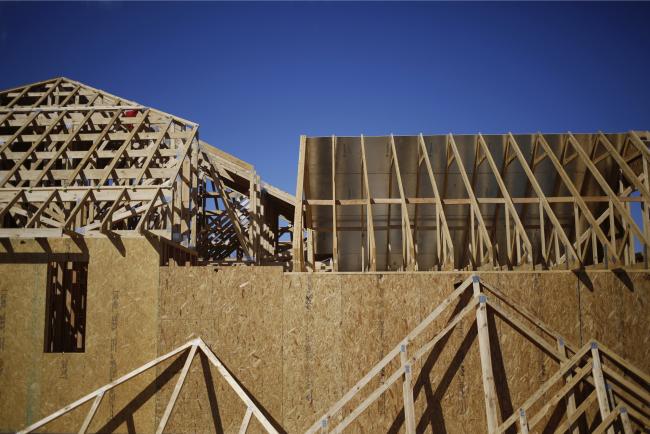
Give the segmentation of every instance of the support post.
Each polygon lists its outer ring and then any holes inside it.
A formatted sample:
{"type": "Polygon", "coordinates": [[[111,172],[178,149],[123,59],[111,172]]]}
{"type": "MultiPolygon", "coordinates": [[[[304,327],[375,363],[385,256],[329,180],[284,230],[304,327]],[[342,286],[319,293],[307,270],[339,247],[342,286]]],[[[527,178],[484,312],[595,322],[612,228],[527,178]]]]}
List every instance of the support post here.
{"type": "Polygon", "coordinates": [[[303,244],[303,193],[305,172],[306,150],[306,136],[301,134],[300,141],[299,158],[295,205],[294,210],[293,235],[293,271],[304,271],[303,244]]]}
{"type": "Polygon", "coordinates": [[[496,433],[498,422],[497,410],[498,406],[491,360],[491,356],[489,335],[487,313],[487,297],[481,292],[480,285],[480,277],[475,274],[472,278],[473,284],[474,297],[478,298],[479,303],[476,311],[477,329],[479,344],[481,366],[488,430],[488,434],[496,433]]]}
{"type": "MultiPolygon", "coordinates": [[[[607,394],[607,392],[603,374],[601,360],[598,348],[598,344],[595,342],[591,342],[591,351],[593,363],[592,366],[592,374],[596,391],[600,414],[602,422],[606,420],[610,413],[611,409],[607,394]]],[[[610,426],[607,430],[607,434],[614,434],[614,429],[610,426]]]]}
{"type": "Polygon", "coordinates": [[[403,385],[403,397],[406,433],[409,434],[415,434],[415,430],[416,426],[415,421],[415,414],[413,397],[412,376],[412,367],[408,361],[407,344],[402,344],[400,350],[400,360],[404,370],[403,385]]]}
{"type": "Polygon", "coordinates": [[[529,433],[529,429],[527,417],[526,412],[522,407],[520,410],[519,408],[519,414],[520,434],[527,434],[529,433]]]}
{"type": "Polygon", "coordinates": [[[633,434],[634,431],[633,431],[631,423],[628,412],[626,407],[621,407],[620,412],[620,416],[623,428],[623,430],[624,434],[633,434]]]}

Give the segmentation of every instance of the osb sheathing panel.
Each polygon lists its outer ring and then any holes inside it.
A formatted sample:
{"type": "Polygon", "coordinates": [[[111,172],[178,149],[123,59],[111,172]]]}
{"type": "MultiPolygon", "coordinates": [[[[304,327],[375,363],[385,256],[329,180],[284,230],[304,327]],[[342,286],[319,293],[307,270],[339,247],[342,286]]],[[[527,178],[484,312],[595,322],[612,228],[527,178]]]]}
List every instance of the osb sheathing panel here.
{"type": "Polygon", "coordinates": [[[650,373],[650,273],[645,272],[615,273],[601,273],[591,272],[580,276],[580,302],[582,329],[582,336],[586,339],[595,338],[645,372],[650,373]]]}
{"type": "MultiPolygon", "coordinates": [[[[493,327],[490,339],[495,343],[492,347],[493,370],[498,391],[500,408],[502,419],[513,413],[523,404],[533,391],[539,388],[559,367],[558,363],[526,337],[513,329],[510,324],[489,310],[488,315],[489,325],[493,327]]],[[[515,302],[524,307],[553,330],[560,332],[566,340],[577,348],[581,347],[578,290],[578,283],[574,273],[503,273],[499,274],[485,273],[483,278],[515,302]]],[[[558,423],[562,413],[551,419],[552,412],[535,427],[551,430],[558,423]]],[[[540,400],[539,404],[528,410],[530,419],[546,401],[540,400]]],[[[552,394],[564,384],[560,381],[556,387],[551,389],[548,394],[552,394]]]]}
{"type": "Polygon", "coordinates": [[[44,305],[44,292],[35,290],[44,286],[46,275],[46,266],[37,264],[24,264],[10,265],[0,264],[0,416],[0,430],[16,429],[24,424],[26,420],[34,420],[38,415],[39,394],[43,384],[41,368],[43,364],[43,344],[42,337],[44,326],[44,316],[40,308],[44,305]]]}
{"type": "MultiPolygon", "coordinates": [[[[161,288],[160,353],[167,351],[196,336],[202,337],[224,364],[261,405],[265,411],[281,422],[282,416],[282,285],[282,268],[225,268],[217,271],[211,268],[189,268],[161,268],[161,288]]],[[[205,367],[195,359],[173,418],[168,423],[169,432],[185,431],[192,432],[238,432],[246,407],[214,369],[205,367]],[[206,389],[206,382],[215,385],[214,394],[206,389]]],[[[157,399],[157,419],[161,416],[167,403],[166,397],[162,396],[157,399]]],[[[251,432],[255,432],[255,427],[261,428],[256,421],[251,423],[251,432]]]]}
{"type": "MultiPolygon", "coordinates": [[[[437,273],[331,274],[283,273],[276,267],[227,267],[216,270],[209,267],[160,267],[160,285],[149,287],[150,295],[144,297],[153,307],[130,310],[143,318],[129,317],[118,309],[117,336],[129,342],[143,342],[143,351],[130,346],[124,352],[118,339],[116,353],[119,375],[200,335],[272,419],[289,433],[302,432],[336,401],[454,289],[454,284],[470,276],[466,273],[437,273]],[[120,321],[128,317],[137,327],[120,321]],[[158,329],[150,335],[150,324],[158,329]]],[[[510,273],[483,273],[481,277],[527,308],[578,347],[593,335],[646,371],[650,371],[648,304],[650,300],[648,273],[630,272],[626,277],[608,272],[589,272],[589,280],[570,272],[514,272],[510,273]]],[[[419,432],[485,432],[485,414],[474,312],[441,341],[429,357],[414,366],[416,418],[419,432]]],[[[215,370],[206,366],[196,357],[168,426],[168,432],[237,432],[245,408],[215,370]]],[[[490,315],[495,371],[502,415],[516,409],[558,366],[500,318],[490,315]]],[[[138,431],[150,431],[163,412],[183,361],[180,357],[153,371],[149,377],[127,390],[132,394],[142,393],[157,375],[159,392],[139,408],[133,421],[138,431]]],[[[399,381],[348,427],[350,432],[404,432],[401,385],[399,381]]],[[[72,385],[75,379],[58,383],[71,395],[52,397],[49,412],[109,381],[110,359],[98,357],[87,341],[87,353],[69,356],[68,373],[75,372],[73,357],[78,356],[94,369],[78,384],[72,385]]],[[[340,421],[371,391],[387,378],[398,364],[392,364],[331,422],[340,421]]],[[[464,304],[453,305],[428,329],[414,347],[433,337],[464,304]]],[[[89,296],[89,310],[94,297],[110,307],[112,288],[106,294],[89,296]]],[[[53,376],[62,371],[62,362],[54,357],[49,369],[53,376]]],[[[101,408],[94,430],[102,426],[110,415],[101,408]]],[[[100,341],[98,335],[93,345],[111,345],[110,332],[100,341]]],[[[37,399],[32,407],[40,416],[48,413],[37,399]]],[[[25,413],[25,397],[16,399],[16,410],[25,413]]],[[[134,301],[146,288],[118,299],[134,301]]],[[[108,321],[110,331],[112,308],[98,321],[108,321]]],[[[40,341],[30,357],[42,357],[40,341]]],[[[249,432],[261,432],[261,426],[254,421],[249,432]]],[[[46,380],[37,380],[41,396],[46,380]]],[[[32,305],[26,303],[18,308],[24,312],[32,305]]],[[[115,406],[126,399],[117,396],[115,406]]],[[[91,319],[88,340],[92,337],[91,319]]]]}
{"type": "MultiPolygon", "coordinates": [[[[5,336],[9,337],[0,355],[3,374],[0,378],[0,390],[11,392],[0,404],[0,430],[16,430],[36,421],[67,404],[155,357],[156,353],[159,260],[155,246],[145,240],[123,240],[118,248],[105,239],[88,239],[79,244],[73,240],[48,240],[45,252],[42,244],[31,241],[12,243],[13,252],[19,251],[21,260],[40,262],[32,265],[0,264],[0,285],[6,292],[7,306],[5,310],[5,336]],[[42,262],[48,258],[65,259],[61,254],[70,254],[69,259],[78,259],[80,251],[89,258],[87,294],[86,351],[82,353],[56,354],[43,352],[47,266],[42,262]]],[[[143,388],[149,374],[118,387],[115,393],[107,394],[90,429],[96,429],[121,411],[143,388]]],[[[44,427],[46,432],[67,432],[78,429],[85,415],[81,408],[44,427]]],[[[128,422],[139,431],[152,431],[154,405],[142,405],[128,422]]],[[[127,432],[127,426],[122,422],[116,431],[127,432]]]]}

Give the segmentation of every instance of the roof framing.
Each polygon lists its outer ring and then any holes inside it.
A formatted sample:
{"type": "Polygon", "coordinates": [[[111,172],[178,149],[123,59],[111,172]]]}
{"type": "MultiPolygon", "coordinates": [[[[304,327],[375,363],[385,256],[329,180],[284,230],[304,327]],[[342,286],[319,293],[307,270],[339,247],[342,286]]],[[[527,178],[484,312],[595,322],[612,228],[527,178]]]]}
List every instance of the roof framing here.
{"type": "Polygon", "coordinates": [[[0,237],[113,236],[139,236],[153,234],[200,253],[204,259],[221,261],[231,257],[255,261],[266,259],[277,260],[284,253],[275,224],[262,215],[265,211],[290,221],[293,215],[293,197],[261,182],[252,166],[200,140],[198,124],[119,97],[66,78],[61,77],[0,92],[0,237]],[[244,203],[248,204],[250,191],[259,191],[266,206],[234,211],[244,203]],[[253,219],[265,226],[256,231],[248,230],[253,219]],[[251,237],[265,234],[267,242],[253,243],[251,237]],[[219,209],[225,209],[228,215],[220,215],[219,209]]]}
{"type": "Polygon", "coordinates": [[[309,234],[314,241],[310,247],[303,236],[293,238],[293,270],[386,271],[448,269],[578,268],[589,267],[648,267],[648,247],[650,243],[650,191],[648,173],[650,131],[631,131],[626,133],[465,135],[356,137],[301,137],[296,196],[302,199],[302,209],[295,208],[296,233],[309,234]],[[335,155],[345,155],[345,162],[335,155]]]}

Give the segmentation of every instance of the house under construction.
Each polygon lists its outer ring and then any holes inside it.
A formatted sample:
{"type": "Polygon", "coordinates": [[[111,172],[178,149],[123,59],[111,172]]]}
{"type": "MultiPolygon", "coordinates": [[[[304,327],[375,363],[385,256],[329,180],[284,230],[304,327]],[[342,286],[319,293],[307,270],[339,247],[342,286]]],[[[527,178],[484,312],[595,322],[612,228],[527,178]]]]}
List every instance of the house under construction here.
{"type": "Polygon", "coordinates": [[[650,221],[650,131],[604,133],[429,135],[366,137],[300,137],[296,196],[263,182],[253,166],[201,140],[197,124],[63,77],[0,92],[0,432],[208,432],[533,433],[641,433],[650,431],[650,221]]]}

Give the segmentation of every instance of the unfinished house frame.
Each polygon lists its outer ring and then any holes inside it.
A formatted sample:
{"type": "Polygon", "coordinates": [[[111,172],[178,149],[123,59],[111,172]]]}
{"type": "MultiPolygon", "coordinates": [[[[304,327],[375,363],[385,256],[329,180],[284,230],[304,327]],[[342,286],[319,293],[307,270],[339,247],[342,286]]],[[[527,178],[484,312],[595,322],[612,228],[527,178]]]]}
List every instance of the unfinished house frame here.
{"type": "Polygon", "coordinates": [[[286,262],[291,245],[279,238],[291,228],[293,197],[262,182],[252,166],[199,140],[198,124],[109,94],[66,78],[59,78],[0,92],[0,238],[96,237],[127,237],[153,235],[169,242],[169,257],[185,256],[193,262],[201,261],[220,262],[231,260],[286,262]]]}
{"type": "Polygon", "coordinates": [[[598,267],[615,268],[623,266],[648,268],[650,184],[648,178],[650,131],[632,131],[618,134],[534,134],[407,136],[367,137],[301,137],[296,195],[304,206],[295,208],[296,235],[293,241],[293,266],[295,271],[371,271],[534,268],[538,269],[598,267]]]}
{"type": "Polygon", "coordinates": [[[513,432],[524,434],[531,432],[581,432],[577,427],[577,422],[595,407],[600,421],[590,432],[615,434],[614,428],[618,433],[630,434],[650,431],[650,377],[595,340],[577,348],[501,291],[482,281],[477,274],[464,281],[421,322],[359,380],[355,385],[306,431],[307,434],[322,432],[341,433],[371,405],[397,383],[401,381],[405,432],[409,434],[416,433],[416,422],[413,387],[418,367],[422,367],[422,360],[432,352],[440,351],[439,345],[460,322],[469,319],[476,322],[486,417],[486,432],[490,434],[513,432]],[[501,318],[557,364],[558,368],[540,388],[519,404],[515,412],[502,418],[493,374],[488,315],[488,309],[501,318]],[[455,308],[456,312],[442,329],[435,329],[433,338],[425,338],[425,332],[443,312],[455,308]],[[561,421],[549,429],[549,416],[558,407],[564,407],[561,421]],[[381,375],[383,379],[376,389],[367,391],[369,383],[381,375]],[[463,301],[463,293],[471,291],[470,301],[463,301]],[[360,402],[356,407],[349,407],[350,402],[360,402]]]}
{"type": "Polygon", "coordinates": [[[650,239],[650,132],[574,134],[497,134],[358,137],[301,137],[296,197],[265,183],[250,164],[204,142],[195,123],[65,78],[57,78],[0,92],[0,432],[194,432],[512,433],[650,433],[650,276],[648,262],[650,239]]]}

